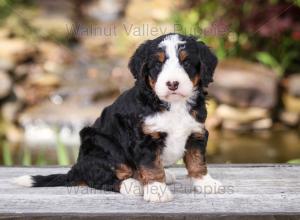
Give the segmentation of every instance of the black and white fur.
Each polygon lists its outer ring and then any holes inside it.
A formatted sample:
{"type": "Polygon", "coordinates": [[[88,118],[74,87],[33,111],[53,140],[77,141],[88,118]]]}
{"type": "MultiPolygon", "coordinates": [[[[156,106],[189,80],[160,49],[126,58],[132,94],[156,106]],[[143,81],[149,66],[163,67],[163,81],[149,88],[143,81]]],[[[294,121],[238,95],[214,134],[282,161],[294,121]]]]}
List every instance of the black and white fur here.
{"type": "MultiPolygon", "coordinates": [[[[136,50],[129,63],[129,67],[136,81],[134,87],[120,95],[118,99],[111,105],[105,108],[101,115],[92,126],[84,128],[80,133],[81,145],[77,162],[67,174],[57,174],[46,176],[23,176],[15,179],[18,184],[30,187],[65,186],[74,186],[83,182],[89,186],[94,188],[120,192],[124,194],[137,195],[143,195],[146,201],[170,201],[173,197],[171,192],[165,184],[175,182],[175,176],[166,169],[166,183],[160,182],[153,182],[143,185],[136,178],[132,177],[122,180],[118,179],[116,175],[116,168],[121,164],[125,164],[133,170],[138,170],[140,166],[151,166],[156,157],[157,149],[161,149],[161,159],[164,166],[170,166],[183,157],[187,142],[193,143],[204,155],[208,136],[208,133],[204,126],[207,115],[205,103],[206,95],[205,89],[213,79],[213,73],[217,63],[217,59],[206,45],[193,37],[176,34],[168,34],[144,43],[136,50]],[[147,126],[152,132],[159,132],[160,138],[154,138],[143,132],[143,126],[147,126]],[[203,133],[205,138],[200,141],[192,139],[193,132],[203,133]],[[183,60],[178,59],[180,50],[186,50],[187,58],[183,60]],[[177,89],[169,89],[168,82],[178,82],[177,89]],[[161,51],[165,56],[164,60],[158,60],[156,54],[161,51]],[[151,186],[160,189],[155,194],[151,192],[151,186]],[[196,76],[200,79],[197,83],[193,83],[196,76]],[[196,117],[192,116],[191,111],[197,112],[196,117]]],[[[221,184],[207,174],[201,178],[192,178],[194,186],[217,185],[221,184]]]]}

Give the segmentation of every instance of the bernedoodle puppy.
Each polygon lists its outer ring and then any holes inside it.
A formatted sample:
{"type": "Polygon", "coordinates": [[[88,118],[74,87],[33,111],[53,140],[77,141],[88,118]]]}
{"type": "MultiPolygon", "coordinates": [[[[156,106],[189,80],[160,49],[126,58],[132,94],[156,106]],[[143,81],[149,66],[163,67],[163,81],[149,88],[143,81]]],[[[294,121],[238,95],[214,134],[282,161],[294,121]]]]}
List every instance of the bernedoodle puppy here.
{"type": "Polygon", "coordinates": [[[211,178],[207,171],[205,153],[208,137],[208,133],[204,125],[207,116],[206,103],[206,89],[213,80],[213,75],[217,62],[217,58],[203,42],[198,42],[194,37],[177,34],[167,34],[141,44],[130,59],[129,68],[136,81],[133,87],[119,96],[113,104],[105,108],[100,116],[92,126],[83,128],[80,133],[81,145],[77,162],[67,174],[54,174],[46,176],[24,176],[16,178],[16,182],[22,185],[32,187],[75,186],[84,184],[93,188],[118,192],[128,195],[138,195],[143,196],[144,200],[154,202],[164,202],[172,200],[173,196],[167,185],[175,181],[175,176],[169,171],[163,168],[173,164],[182,158],[195,188],[209,186],[216,190],[220,186],[220,182],[211,178]]]}

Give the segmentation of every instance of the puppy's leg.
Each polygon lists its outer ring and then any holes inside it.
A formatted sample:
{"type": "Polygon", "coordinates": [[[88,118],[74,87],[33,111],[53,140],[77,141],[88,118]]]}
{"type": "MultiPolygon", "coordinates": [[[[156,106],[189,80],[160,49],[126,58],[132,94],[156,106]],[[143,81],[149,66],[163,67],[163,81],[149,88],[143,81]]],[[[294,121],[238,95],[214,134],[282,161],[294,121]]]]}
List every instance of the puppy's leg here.
{"type": "Polygon", "coordinates": [[[148,155],[155,160],[151,161],[147,161],[141,160],[144,162],[140,164],[139,171],[139,179],[142,183],[143,184],[144,198],[145,201],[154,202],[167,202],[172,200],[173,196],[171,192],[166,184],[166,178],[165,173],[160,157],[160,151],[156,151],[158,152],[150,152],[156,154],[154,155],[148,155]]]}
{"type": "Polygon", "coordinates": [[[217,193],[221,185],[220,182],[214,179],[208,174],[206,162],[205,157],[205,150],[207,142],[208,136],[207,130],[205,135],[194,134],[190,136],[187,142],[185,155],[184,156],[184,161],[188,172],[189,178],[190,176],[194,187],[196,191],[200,192],[209,193],[217,193]]]}

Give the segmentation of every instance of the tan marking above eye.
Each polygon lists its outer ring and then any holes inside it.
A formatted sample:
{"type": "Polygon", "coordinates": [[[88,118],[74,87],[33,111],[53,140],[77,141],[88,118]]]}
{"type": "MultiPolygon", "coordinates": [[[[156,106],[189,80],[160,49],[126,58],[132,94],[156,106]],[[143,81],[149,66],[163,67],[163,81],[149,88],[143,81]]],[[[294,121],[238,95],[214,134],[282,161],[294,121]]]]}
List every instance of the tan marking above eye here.
{"type": "Polygon", "coordinates": [[[161,51],[162,52],[157,52],[156,55],[159,61],[159,62],[163,63],[164,62],[166,57],[165,58],[165,53],[161,51]]]}
{"type": "Polygon", "coordinates": [[[188,55],[187,51],[183,50],[182,50],[180,51],[179,52],[179,59],[181,62],[185,60],[186,59],[188,55]]]}

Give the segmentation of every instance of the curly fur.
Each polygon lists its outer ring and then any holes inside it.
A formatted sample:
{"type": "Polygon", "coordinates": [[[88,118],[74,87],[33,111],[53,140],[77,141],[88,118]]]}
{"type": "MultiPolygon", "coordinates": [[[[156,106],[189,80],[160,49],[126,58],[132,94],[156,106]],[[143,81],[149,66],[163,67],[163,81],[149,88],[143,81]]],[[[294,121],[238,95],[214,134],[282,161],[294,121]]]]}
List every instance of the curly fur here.
{"type": "MultiPolygon", "coordinates": [[[[163,63],[158,63],[155,54],[164,50],[164,48],[159,46],[162,41],[173,34],[168,34],[146,42],[139,46],[130,60],[129,64],[129,68],[136,82],[132,88],[120,95],[114,103],[104,109],[101,115],[92,126],[83,128],[80,133],[81,143],[78,159],[76,163],[67,174],[57,174],[46,176],[32,176],[32,186],[36,187],[55,186],[69,186],[78,185],[83,183],[94,188],[120,192],[120,184],[123,180],[118,177],[117,172],[121,164],[128,168],[128,172],[125,176],[133,178],[137,178],[140,167],[151,167],[157,158],[157,152],[164,152],[168,131],[158,131],[158,135],[148,134],[144,132],[143,128],[146,119],[159,113],[169,112],[172,104],[165,100],[161,100],[156,94],[155,90],[150,86],[149,77],[155,82],[159,77],[163,67],[163,63]]],[[[177,35],[184,44],[184,47],[178,44],[178,50],[185,49],[189,55],[188,60],[180,61],[180,65],[184,69],[190,80],[194,82],[195,77],[199,77],[200,81],[195,84],[194,93],[193,97],[189,97],[186,101],[185,105],[188,110],[186,114],[192,115],[196,123],[204,123],[207,115],[205,104],[205,100],[206,96],[205,89],[213,79],[213,73],[217,63],[217,59],[206,45],[201,42],[197,42],[194,37],[181,35],[177,35]]],[[[187,134],[186,145],[182,147],[192,147],[199,148],[204,155],[208,136],[208,132],[205,129],[202,141],[193,136],[191,132],[187,134]]],[[[165,58],[168,59],[168,53],[165,58]]]]}

